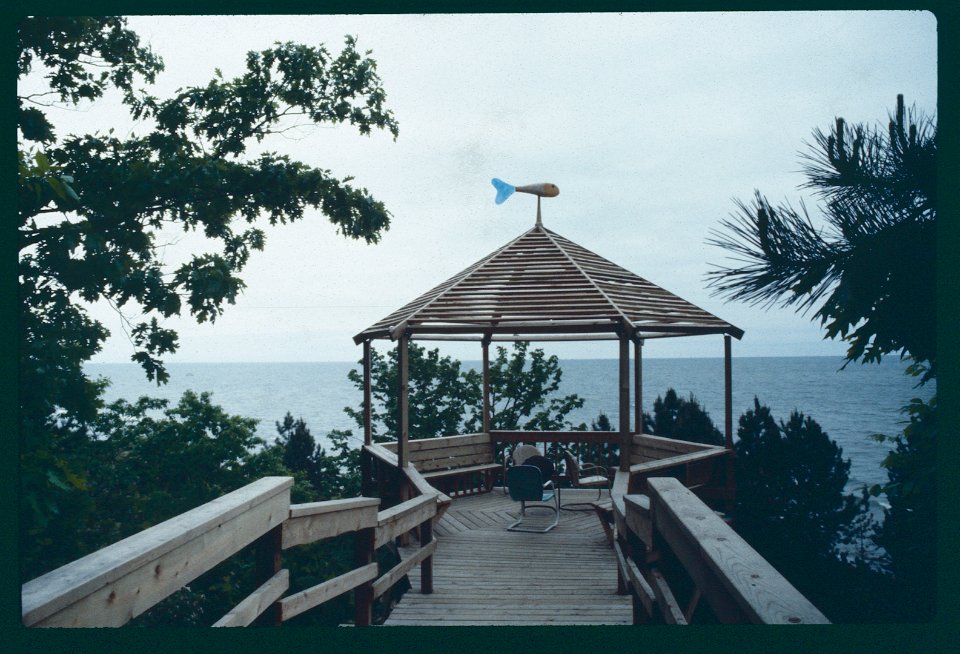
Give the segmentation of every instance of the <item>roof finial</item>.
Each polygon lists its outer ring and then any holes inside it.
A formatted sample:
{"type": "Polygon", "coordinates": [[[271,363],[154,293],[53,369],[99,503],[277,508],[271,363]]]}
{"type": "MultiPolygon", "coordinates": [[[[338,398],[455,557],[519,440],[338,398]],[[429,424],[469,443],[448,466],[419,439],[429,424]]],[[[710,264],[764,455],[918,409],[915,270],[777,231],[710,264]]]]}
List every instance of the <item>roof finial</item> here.
{"type": "Polygon", "coordinates": [[[559,188],[555,185],[551,183],[547,183],[535,184],[517,187],[508,184],[497,178],[495,178],[490,181],[497,191],[495,200],[496,204],[501,204],[515,192],[521,192],[533,194],[538,197],[537,204],[537,209],[536,226],[542,227],[542,221],[540,205],[540,197],[556,197],[559,193],[559,188]]]}

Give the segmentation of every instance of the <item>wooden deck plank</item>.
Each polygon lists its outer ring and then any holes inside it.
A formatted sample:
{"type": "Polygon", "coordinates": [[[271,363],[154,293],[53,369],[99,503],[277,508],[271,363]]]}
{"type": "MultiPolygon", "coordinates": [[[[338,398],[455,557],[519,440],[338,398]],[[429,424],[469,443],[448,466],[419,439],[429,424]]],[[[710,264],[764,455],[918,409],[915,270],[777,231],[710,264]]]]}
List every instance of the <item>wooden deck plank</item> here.
{"type": "MultiPolygon", "coordinates": [[[[433,561],[433,594],[418,593],[420,569],[418,565],[407,574],[412,587],[394,608],[384,625],[456,626],[465,625],[543,625],[632,624],[632,609],[629,595],[617,595],[617,569],[615,557],[594,512],[561,511],[559,526],[545,534],[509,532],[504,528],[519,515],[519,504],[497,490],[490,493],[456,498],[434,532],[438,544],[433,561]]],[[[595,491],[563,490],[563,502],[592,501],[596,496],[595,491]]],[[[530,524],[552,522],[552,514],[546,510],[527,514],[530,524]]],[[[416,548],[401,548],[401,556],[405,557],[416,548]]]]}

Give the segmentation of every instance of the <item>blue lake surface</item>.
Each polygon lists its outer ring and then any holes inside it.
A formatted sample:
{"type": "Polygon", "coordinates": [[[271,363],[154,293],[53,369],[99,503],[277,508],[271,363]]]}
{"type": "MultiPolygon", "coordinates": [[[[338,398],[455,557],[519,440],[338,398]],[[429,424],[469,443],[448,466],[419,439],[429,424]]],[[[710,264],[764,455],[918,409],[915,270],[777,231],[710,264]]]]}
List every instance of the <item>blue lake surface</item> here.
{"type": "MultiPolygon", "coordinates": [[[[843,449],[843,456],[851,460],[849,489],[887,481],[880,463],[890,448],[869,438],[873,433],[897,434],[902,428],[904,417],[899,410],[913,397],[930,398],[936,389],[932,383],[916,389],[916,378],[904,374],[904,364],[890,356],[880,364],[851,364],[841,371],[842,360],[835,357],[733,358],[733,398],[734,420],[753,405],[754,396],[771,408],[774,418],[785,421],[794,409],[814,418],[843,449]]],[[[90,375],[107,377],[111,382],[105,399],[135,399],[142,395],[166,398],[174,403],[186,389],[211,392],[213,401],[231,413],[259,419],[258,434],[269,441],[276,436],[275,424],[288,412],[305,420],[318,441],[331,429],[354,429],[355,434],[363,434],[342,408],[361,404],[362,394],[346,377],[349,370],[360,366],[346,362],[307,363],[169,363],[170,382],[161,388],[147,381],[141,369],[133,364],[87,364],[90,375]]],[[[672,386],[684,397],[694,394],[722,431],[723,419],[723,360],[719,358],[648,359],[643,362],[643,409],[651,413],[654,400],[672,386]]],[[[588,423],[604,411],[617,426],[617,361],[613,359],[560,360],[563,372],[561,393],[576,393],[585,399],[584,407],[571,417],[574,423],[588,423]]],[[[463,362],[466,366],[479,368],[479,362],[463,362]]]]}

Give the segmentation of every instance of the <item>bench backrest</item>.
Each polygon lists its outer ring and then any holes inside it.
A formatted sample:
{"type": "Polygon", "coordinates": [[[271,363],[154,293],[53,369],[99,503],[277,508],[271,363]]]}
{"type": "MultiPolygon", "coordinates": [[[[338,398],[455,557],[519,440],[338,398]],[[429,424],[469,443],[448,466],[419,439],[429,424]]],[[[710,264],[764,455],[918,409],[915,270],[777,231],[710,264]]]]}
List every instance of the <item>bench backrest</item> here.
{"type": "MultiPolygon", "coordinates": [[[[494,463],[493,450],[489,433],[476,433],[456,436],[412,440],[408,442],[408,459],[418,471],[425,472],[494,463]]],[[[383,443],[383,446],[393,452],[397,452],[397,442],[383,443]]]]}

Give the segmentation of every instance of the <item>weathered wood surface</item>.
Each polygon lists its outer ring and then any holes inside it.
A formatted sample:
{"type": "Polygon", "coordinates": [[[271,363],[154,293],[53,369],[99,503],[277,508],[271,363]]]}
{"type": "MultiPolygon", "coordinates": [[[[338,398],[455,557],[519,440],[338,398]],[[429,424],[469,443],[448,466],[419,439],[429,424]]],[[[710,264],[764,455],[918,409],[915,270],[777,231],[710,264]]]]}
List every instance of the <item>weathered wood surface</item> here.
{"type": "Polygon", "coordinates": [[[631,465],[630,472],[633,475],[646,475],[679,466],[686,466],[690,464],[728,455],[729,451],[723,448],[717,447],[710,448],[695,452],[673,456],[669,458],[631,465]]]}
{"type": "Polygon", "coordinates": [[[373,593],[374,597],[379,597],[396,583],[415,566],[420,563],[428,557],[433,555],[437,547],[437,541],[434,539],[428,543],[425,547],[415,548],[407,552],[408,556],[393,568],[389,571],[377,579],[373,584],[373,593]]]}
{"type": "MultiPolygon", "coordinates": [[[[617,562],[594,511],[562,511],[558,527],[545,534],[509,532],[505,528],[519,515],[519,504],[495,489],[493,493],[455,498],[447,512],[434,528],[437,547],[433,557],[433,594],[418,593],[420,568],[415,566],[408,574],[412,587],[393,610],[385,625],[442,625],[632,624],[631,597],[617,594],[617,562]]],[[[589,502],[596,498],[596,491],[562,489],[562,503],[589,502]]],[[[547,511],[528,511],[527,519],[532,525],[553,520],[547,511]]],[[[402,549],[403,556],[414,555],[416,547],[402,549]]]]}
{"type": "Polygon", "coordinates": [[[630,531],[637,535],[647,548],[653,548],[653,525],[650,510],[650,502],[649,497],[642,495],[623,495],[624,521],[630,531]]]}
{"type": "Polygon", "coordinates": [[[401,334],[447,335],[467,332],[482,335],[503,333],[532,334],[548,333],[605,335],[626,328],[630,337],[655,337],[667,334],[728,333],[740,338],[743,331],[696,306],[542,226],[538,225],[381,320],[354,337],[356,343],[373,338],[396,338],[401,334]]]}
{"type": "Polygon", "coordinates": [[[84,557],[24,584],[22,588],[22,621],[25,626],[121,626],[284,521],[289,516],[291,477],[265,477],[246,486],[84,557]]]}
{"type": "Polygon", "coordinates": [[[419,496],[383,511],[379,512],[376,530],[375,547],[378,548],[394,538],[410,530],[436,515],[437,507],[436,494],[419,496]]]}
{"type": "Polygon", "coordinates": [[[248,626],[272,604],[280,598],[289,587],[289,573],[288,569],[282,569],[230,611],[222,618],[211,626],[216,627],[243,627],[248,626]]]}
{"type": "Polygon", "coordinates": [[[287,549],[294,546],[310,543],[377,525],[379,498],[354,498],[294,505],[290,506],[290,517],[282,526],[282,548],[287,549]]]}
{"type": "MultiPolygon", "coordinates": [[[[442,515],[450,502],[450,497],[432,486],[416,469],[413,465],[408,464],[402,471],[412,486],[420,495],[436,494],[438,506],[438,515],[442,515]]],[[[375,444],[363,447],[367,452],[384,463],[397,468],[397,456],[382,445],[375,444]]]]}
{"type": "MultiPolygon", "coordinates": [[[[489,435],[484,433],[474,433],[434,438],[427,438],[411,440],[408,444],[408,450],[411,455],[415,452],[422,452],[434,449],[442,449],[467,445],[489,444],[490,440],[489,435]]],[[[380,444],[386,449],[395,452],[398,444],[394,441],[380,444]]]]}
{"type": "Polygon", "coordinates": [[[728,615],[735,606],[749,622],[769,624],[819,624],[828,622],[825,617],[776,570],[718,516],[677,480],[670,478],[653,478],[648,481],[655,526],[701,590],[704,597],[718,615],[728,615]]]}
{"type": "MultiPolygon", "coordinates": [[[[502,465],[494,463],[490,435],[486,433],[476,433],[445,437],[413,440],[407,444],[407,460],[424,479],[438,481],[452,478],[471,479],[478,473],[489,475],[493,471],[501,469],[502,465]]],[[[379,451],[371,452],[386,462],[387,453],[397,451],[398,446],[396,442],[382,444],[379,451]]]]}
{"type": "Polygon", "coordinates": [[[633,434],[631,442],[630,459],[632,465],[657,461],[674,457],[681,455],[715,449],[716,446],[673,439],[646,434],[633,434]]]}
{"type": "MultiPolygon", "coordinates": [[[[394,467],[398,467],[398,460],[395,452],[388,449],[381,444],[372,444],[370,445],[364,445],[364,449],[375,458],[386,464],[394,467]]],[[[394,442],[394,447],[397,447],[394,442]]]]}
{"type": "Polygon", "coordinates": [[[684,625],[688,624],[685,616],[674,596],[673,593],[662,574],[659,570],[654,568],[649,571],[650,581],[650,586],[656,598],[657,603],[661,610],[661,614],[666,624],[673,624],[684,625]]]}
{"type": "Polygon", "coordinates": [[[428,480],[433,479],[439,479],[462,475],[502,469],[502,464],[490,463],[483,463],[476,465],[468,465],[451,469],[437,470],[421,473],[424,478],[428,480]]]}
{"type": "Polygon", "coordinates": [[[346,592],[377,577],[378,569],[378,563],[374,562],[280,600],[283,621],[287,620],[346,592]]]}

